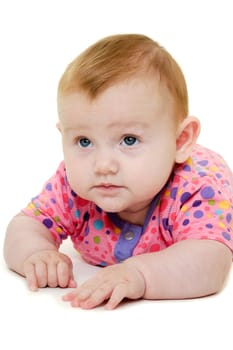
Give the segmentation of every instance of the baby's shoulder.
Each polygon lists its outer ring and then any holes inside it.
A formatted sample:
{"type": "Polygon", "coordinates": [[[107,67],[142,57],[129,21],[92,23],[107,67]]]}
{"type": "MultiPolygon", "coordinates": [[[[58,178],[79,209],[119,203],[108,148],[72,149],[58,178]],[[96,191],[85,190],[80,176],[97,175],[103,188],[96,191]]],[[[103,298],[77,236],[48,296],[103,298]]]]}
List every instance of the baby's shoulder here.
{"type": "Polygon", "coordinates": [[[205,182],[213,181],[222,182],[224,178],[232,184],[233,184],[233,177],[232,172],[223,157],[217,153],[211,150],[200,145],[195,145],[192,151],[190,156],[184,163],[175,165],[173,173],[173,176],[179,178],[181,182],[186,181],[195,183],[200,182],[200,183],[205,182]]]}

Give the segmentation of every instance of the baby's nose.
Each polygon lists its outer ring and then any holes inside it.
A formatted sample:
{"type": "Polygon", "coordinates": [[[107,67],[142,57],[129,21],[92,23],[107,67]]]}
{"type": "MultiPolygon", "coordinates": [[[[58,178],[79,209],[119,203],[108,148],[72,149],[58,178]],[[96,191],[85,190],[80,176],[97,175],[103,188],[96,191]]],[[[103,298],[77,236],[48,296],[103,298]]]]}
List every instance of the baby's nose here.
{"type": "Polygon", "coordinates": [[[102,175],[113,174],[117,173],[119,167],[118,162],[116,158],[112,152],[109,152],[105,151],[103,152],[99,152],[95,160],[95,165],[94,169],[96,174],[102,175]]]}

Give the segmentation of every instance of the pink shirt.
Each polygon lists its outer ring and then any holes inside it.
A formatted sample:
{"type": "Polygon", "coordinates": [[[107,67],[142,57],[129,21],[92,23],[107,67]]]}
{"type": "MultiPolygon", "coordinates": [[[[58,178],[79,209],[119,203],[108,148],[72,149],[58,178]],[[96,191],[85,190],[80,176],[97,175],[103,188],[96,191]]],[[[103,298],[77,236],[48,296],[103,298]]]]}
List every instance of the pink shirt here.
{"type": "Polygon", "coordinates": [[[233,175],[226,163],[219,155],[201,146],[196,145],[190,157],[185,163],[175,166],[168,182],[152,202],[149,209],[143,226],[134,225],[120,219],[116,214],[104,212],[92,202],[81,198],[73,192],[67,180],[64,162],[60,164],[55,175],[46,182],[42,191],[22,212],[42,222],[50,231],[59,246],[63,240],[70,236],[75,248],[87,262],[96,265],[104,266],[125,260],[130,256],[159,251],[177,242],[187,239],[209,239],[221,242],[233,250],[233,175]]]}

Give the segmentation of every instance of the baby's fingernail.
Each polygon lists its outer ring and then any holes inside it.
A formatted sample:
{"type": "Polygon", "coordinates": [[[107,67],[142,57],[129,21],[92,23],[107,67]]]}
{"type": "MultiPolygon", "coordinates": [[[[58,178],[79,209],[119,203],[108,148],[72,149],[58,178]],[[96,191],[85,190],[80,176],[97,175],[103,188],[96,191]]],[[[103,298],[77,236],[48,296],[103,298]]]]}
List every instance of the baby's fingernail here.
{"type": "Polygon", "coordinates": [[[77,287],[77,284],[75,280],[70,280],[69,285],[70,288],[74,288],[77,287]]]}
{"type": "Polygon", "coordinates": [[[32,284],[33,285],[29,285],[29,289],[32,291],[37,291],[38,289],[36,285],[32,284]]]}

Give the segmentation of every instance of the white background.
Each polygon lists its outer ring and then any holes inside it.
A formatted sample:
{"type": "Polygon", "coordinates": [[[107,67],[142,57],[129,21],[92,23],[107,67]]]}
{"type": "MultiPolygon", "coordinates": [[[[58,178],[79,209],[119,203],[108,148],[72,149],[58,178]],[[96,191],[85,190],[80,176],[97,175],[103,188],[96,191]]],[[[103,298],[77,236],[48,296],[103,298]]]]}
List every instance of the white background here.
{"type": "MultiPolygon", "coordinates": [[[[233,19],[232,0],[199,0],[122,1],[100,0],[96,1],[46,0],[0,0],[0,171],[1,195],[0,203],[1,227],[1,244],[8,220],[39,191],[43,183],[55,170],[62,157],[60,136],[55,126],[57,120],[56,101],[56,91],[58,80],[69,62],[89,45],[104,36],[120,33],[140,33],[148,35],[162,44],[174,57],[182,68],[188,84],[190,100],[190,114],[200,117],[202,129],[198,142],[222,154],[233,169],[232,138],[233,100],[232,96],[233,68],[233,52],[232,47],[233,19]]],[[[23,280],[7,270],[1,257],[0,300],[0,312],[1,328],[0,347],[5,350],[15,346],[26,349],[54,348],[91,348],[114,349],[141,346],[156,349],[167,349],[172,346],[177,349],[216,348],[232,349],[232,323],[227,317],[232,314],[233,298],[233,275],[223,293],[216,297],[186,302],[137,302],[108,313],[101,309],[90,311],[73,310],[67,304],[60,302],[60,297],[64,292],[57,290],[44,290],[36,294],[28,292],[23,280]]],[[[86,266],[81,279],[85,279],[92,270],[86,266]]],[[[73,255],[75,267],[83,264],[73,255]]]]}

